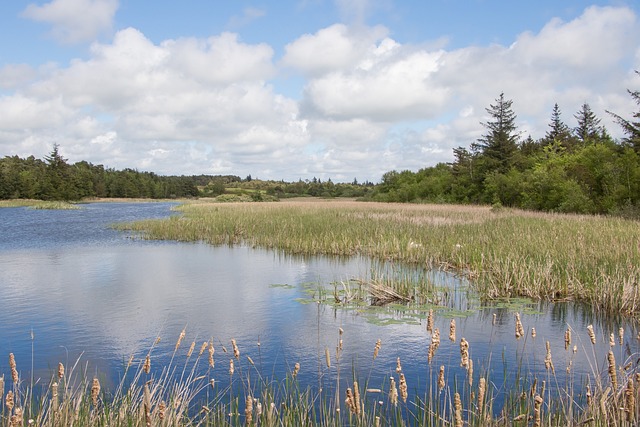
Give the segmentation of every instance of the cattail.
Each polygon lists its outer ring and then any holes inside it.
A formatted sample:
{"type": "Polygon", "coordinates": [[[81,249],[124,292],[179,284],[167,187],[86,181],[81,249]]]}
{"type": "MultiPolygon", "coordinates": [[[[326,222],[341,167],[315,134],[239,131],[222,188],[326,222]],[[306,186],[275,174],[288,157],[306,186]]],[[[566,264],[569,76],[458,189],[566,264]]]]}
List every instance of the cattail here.
{"type": "Polygon", "coordinates": [[[235,339],[232,339],[231,341],[233,349],[234,356],[238,361],[240,356],[240,352],[239,350],[235,339]]]}
{"type": "Polygon", "coordinates": [[[154,345],[156,345],[160,343],[161,341],[161,337],[159,336],[157,336],[154,342],[154,345]]]}
{"type": "Polygon", "coordinates": [[[261,402],[257,399],[254,399],[254,403],[256,408],[255,413],[256,411],[256,417],[259,418],[262,414],[262,406],[261,402]]]}
{"type": "Polygon", "coordinates": [[[52,394],[51,400],[53,411],[57,413],[59,405],[58,396],[58,384],[59,383],[55,382],[51,384],[51,396],[52,394]]]}
{"type": "Polygon", "coordinates": [[[541,406],[543,402],[543,398],[539,395],[537,395],[534,399],[534,427],[540,427],[541,425],[541,406]]]}
{"type": "Polygon", "coordinates": [[[161,421],[165,419],[166,404],[165,401],[161,401],[157,408],[158,410],[158,416],[161,421]]]}
{"type": "Polygon", "coordinates": [[[460,396],[458,392],[457,391],[454,395],[454,407],[455,427],[463,427],[462,410],[462,404],[460,396]]]}
{"type": "Polygon", "coordinates": [[[433,310],[431,309],[430,308],[427,319],[427,323],[426,330],[430,333],[432,333],[433,332],[434,320],[433,310]]]}
{"type": "Polygon", "coordinates": [[[234,373],[234,364],[233,359],[230,359],[229,370],[229,374],[231,377],[234,373]]]}
{"type": "Polygon", "coordinates": [[[449,337],[450,341],[455,342],[456,340],[456,324],[455,319],[451,319],[450,324],[449,333],[449,337]]]}
{"type": "Polygon", "coordinates": [[[210,342],[206,341],[204,342],[203,342],[200,348],[198,356],[202,356],[204,352],[208,347],[210,342]]]}
{"type": "Polygon", "coordinates": [[[440,343],[440,335],[439,330],[437,327],[431,337],[431,342],[429,346],[428,353],[428,363],[430,364],[440,343]]]}
{"type": "Polygon", "coordinates": [[[64,377],[65,369],[63,364],[61,363],[58,364],[58,369],[57,374],[59,379],[61,379],[64,377]]]}
{"type": "Polygon", "coordinates": [[[593,325],[589,325],[587,326],[588,334],[593,345],[597,344],[596,343],[596,339],[594,331],[593,325]]]}
{"type": "Polygon", "coordinates": [[[361,410],[361,402],[360,397],[359,386],[357,381],[354,381],[353,388],[354,386],[353,392],[353,396],[355,403],[356,410],[356,414],[360,414],[361,410]]]}
{"type": "Polygon", "coordinates": [[[325,347],[325,359],[327,368],[330,368],[331,366],[331,360],[329,351],[328,347],[325,347]]]}
{"type": "Polygon", "coordinates": [[[544,379],[542,382],[540,393],[541,396],[544,396],[546,389],[546,382],[544,379]]]}
{"type": "Polygon", "coordinates": [[[626,413],[627,422],[633,423],[635,415],[635,387],[632,378],[629,378],[627,384],[625,391],[625,407],[624,409],[626,413]]]}
{"type": "Polygon", "coordinates": [[[346,396],[345,403],[351,412],[351,413],[356,414],[356,405],[354,399],[353,393],[351,388],[347,388],[346,391],[346,396]]]}
{"type": "Polygon", "coordinates": [[[14,410],[14,415],[11,417],[10,422],[10,426],[13,427],[21,427],[23,424],[23,413],[22,408],[18,407],[14,410]]]}
{"type": "Polygon", "coordinates": [[[193,353],[194,349],[195,349],[196,343],[197,342],[193,341],[190,346],[187,354],[187,358],[190,358],[193,353]]]}
{"type": "Polygon", "coordinates": [[[438,377],[438,389],[441,391],[445,386],[445,377],[444,379],[445,366],[441,364],[438,377]]]}
{"type": "Polygon", "coordinates": [[[408,389],[405,376],[402,372],[400,375],[399,386],[400,396],[405,404],[408,397],[408,389]]]}
{"type": "Polygon", "coordinates": [[[294,366],[293,374],[292,374],[294,378],[296,377],[300,370],[300,363],[297,362],[294,366]]]}
{"type": "Polygon", "coordinates": [[[554,373],[555,371],[554,366],[552,360],[550,344],[550,343],[547,339],[546,344],[546,355],[544,363],[545,363],[545,369],[550,370],[554,373]]]}
{"type": "Polygon", "coordinates": [[[390,386],[389,399],[391,404],[395,406],[397,406],[398,400],[398,390],[397,390],[395,381],[394,376],[390,377],[390,386]]]}
{"type": "Polygon", "coordinates": [[[400,362],[400,357],[397,358],[396,369],[396,373],[400,373],[402,371],[401,360],[400,362]]]}
{"type": "Polygon", "coordinates": [[[213,345],[213,341],[210,341],[207,346],[208,350],[208,363],[211,368],[214,368],[215,366],[214,357],[215,350],[213,345]]]}
{"type": "Polygon", "coordinates": [[[245,424],[247,425],[251,425],[253,420],[253,399],[250,395],[246,397],[245,406],[245,424]]]}
{"type": "Polygon", "coordinates": [[[611,334],[610,332],[609,343],[610,347],[614,347],[615,345],[615,337],[613,331],[611,334]]]}
{"type": "Polygon", "coordinates": [[[469,361],[469,365],[467,370],[468,380],[469,386],[472,387],[473,383],[473,361],[471,358],[469,361]]]}
{"type": "Polygon", "coordinates": [[[4,375],[0,376],[0,401],[1,401],[4,395],[4,375]]]}
{"type": "Polygon", "coordinates": [[[615,357],[613,351],[610,350],[608,353],[608,371],[611,381],[614,392],[617,390],[617,379],[616,366],[615,357]]]}
{"type": "Polygon", "coordinates": [[[591,390],[589,385],[587,385],[586,395],[587,401],[587,405],[589,408],[592,404],[593,403],[591,390]]]}
{"type": "Polygon", "coordinates": [[[143,402],[145,418],[146,426],[149,427],[151,426],[151,395],[150,390],[148,384],[145,384],[143,392],[143,402]]]}
{"type": "Polygon", "coordinates": [[[479,378],[478,395],[477,401],[480,414],[484,413],[483,412],[484,406],[484,401],[486,390],[486,379],[483,377],[479,378]]]}
{"type": "Polygon", "coordinates": [[[17,386],[19,382],[19,377],[15,360],[14,354],[10,352],[9,357],[9,364],[11,371],[12,378],[13,384],[17,386]]]}
{"type": "Polygon", "coordinates": [[[622,327],[620,327],[618,332],[619,344],[622,346],[624,343],[624,328],[622,327]]]}
{"type": "Polygon", "coordinates": [[[381,347],[381,340],[379,339],[377,339],[373,354],[373,360],[375,360],[377,358],[379,351],[381,347]]]}
{"type": "Polygon", "coordinates": [[[143,371],[148,374],[150,373],[151,365],[150,356],[151,355],[147,354],[143,367],[143,371]]]}
{"type": "Polygon", "coordinates": [[[520,318],[520,314],[516,312],[515,317],[516,321],[515,330],[515,336],[517,340],[524,336],[524,329],[520,318]]]}
{"type": "Polygon", "coordinates": [[[247,359],[249,363],[253,366],[255,366],[255,364],[253,360],[250,356],[247,356],[247,359]]]}
{"type": "Polygon", "coordinates": [[[564,339],[564,347],[567,351],[571,344],[571,332],[570,328],[567,328],[565,332],[564,339]]]}
{"type": "Polygon", "coordinates": [[[534,379],[531,386],[530,391],[530,397],[534,397],[536,395],[537,385],[537,377],[534,377],[534,379]]]}
{"type": "Polygon", "coordinates": [[[98,378],[94,378],[92,383],[91,392],[91,398],[94,406],[96,406],[98,402],[98,399],[101,387],[98,378]]]}
{"type": "Polygon", "coordinates": [[[495,326],[497,322],[497,314],[495,313],[493,313],[492,318],[492,326],[495,326]]]}
{"type": "Polygon", "coordinates": [[[460,366],[468,369],[469,365],[469,345],[464,336],[461,340],[460,344],[461,364],[460,366]]]}
{"type": "Polygon", "coordinates": [[[12,390],[9,390],[6,395],[5,402],[5,404],[9,413],[11,413],[12,410],[14,406],[14,394],[12,390]]]}
{"type": "Polygon", "coordinates": [[[181,344],[181,343],[186,335],[186,329],[183,329],[180,334],[175,346],[174,351],[174,352],[177,351],[181,344]]]}
{"type": "Polygon", "coordinates": [[[535,327],[532,327],[531,330],[531,334],[532,338],[534,338],[535,340],[537,333],[536,335],[536,331],[535,327]]]}

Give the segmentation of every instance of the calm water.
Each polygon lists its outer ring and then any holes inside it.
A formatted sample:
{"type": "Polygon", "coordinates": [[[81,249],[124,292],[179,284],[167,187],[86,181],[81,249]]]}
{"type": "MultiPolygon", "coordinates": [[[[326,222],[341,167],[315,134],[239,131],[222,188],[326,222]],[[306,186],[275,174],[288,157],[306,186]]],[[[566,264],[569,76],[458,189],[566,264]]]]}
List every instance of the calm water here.
{"type": "Polygon", "coordinates": [[[530,304],[511,307],[499,305],[485,306],[467,293],[465,284],[450,274],[433,273],[430,278],[451,290],[445,306],[436,310],[435,326],[441,331],[441,344],[430,367],[426,361],[430,335],[425,328],[424,312],[413,316],[398,310],[372,314],[366,311],[337,309],[324,305],[299,301],[309,297],[307,290],[354,277],[367,278],[373,269],[370,261],[360,258],[295,257],[248,247],[212,247],[207,245],[144,241],[108,227],[115,222],[172,215],[170,203],[131,204],[87,204],[77,211],[33,210],[25,208],[0,208],[0,375],[10,378],[7,355],[14,352],[22,379],[29,378],[33,345],[34,375],[46,384],[60,361],[69,366],[81,355],[90,373],[99,372],[108,384],[116,384],[130,355],[140,362],[159,335],[161,342],[152,351],[153,365],[158,369],[169,361],[179,332],[186,327],[187,334],[179,353],[183,358],[192,340],[200,343],[214,336],[216,347],[216,368],[208,374],[220,381],[228,380],[228,355],[221,351],[223,345],[230,349],[230,338],[237,339],[242,354],[256,361],[264,373],[283,379],[297,361],[301,364],[300,381],[317,387],[319,372],[329,387],[336,373],[336,362],[328,372],[323,362],[326,346],[334,356],[340,327],[344,330],[341,378],[351,378],[351,366],[370,379],[369,387],[382,388],[395,370],[397,357],[401,358],[411,394],[431,388],[440,365],[445,365],[448,381],[465,381],[465,372],[460,366],[459,339],[468,339],[476,377],[487,372],[498,393],[517,378],[549,378],[544,366],[545,341],[550,340],[558,384],[564,384],[566,367],[570,361],[574,380],[603,369],[611,331],[616,335],[616,359],[638,358],[637,325],[613,320],[602,322],[587,311],[567,304],[530,304]],[[515,341],[514,311],[521,311],[527,337],[515,341]],[[465,312],[464,317],[457,317],[457,343],[448,341],[450,317],[465,312]],[[569,325],[573,330],[573,343],[579,352],[564,351],[564,332],[569,325]],[[585,327],[594,323],[599,343],[593,351],[585,327]],[[372,354],[377,338],[383,341],[378,359],[372,365],[372,354]],[[626,330],[622,347],[617,343],[619,326],[626,330]],[[531,339],[530,328],[537,330],[537,338],[531,339]]]}

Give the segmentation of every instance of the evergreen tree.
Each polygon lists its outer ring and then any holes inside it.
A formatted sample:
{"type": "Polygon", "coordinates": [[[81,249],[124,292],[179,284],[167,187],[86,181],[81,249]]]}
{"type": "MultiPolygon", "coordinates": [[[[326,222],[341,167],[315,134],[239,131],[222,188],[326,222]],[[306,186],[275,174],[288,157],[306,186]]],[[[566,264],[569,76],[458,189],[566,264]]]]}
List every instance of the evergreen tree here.
{"type": "Polygon", "coordinates": [[[578,125],[574,130],[574,134],[580,142],[585,143],[599,140],[605,133],[604,129],[600,126],[600,119],[596,117],[587,103],[584,103],[578,113],[574,117],[576,118],[578,125]]]}
{"type": "Polygon", "coordinates": [[[519,135],[515,124],[516,116],[512,109],[512,100],[505,100],[504,93],[501,93],[495,104],[486,109],[492,120],[481,124],[489,131],[478,140],[477,143],[472,144],[472,148],[480,154],[485,172],[492,171],[497,171],[503,173],[509,170],[516,162],[516,158],[518,150],[519,135]]]}
{"type": "Polygon", "coordinates": [[[571,144],[572,137],[570,128],[562,121],[560,108],[557,103],[555,103],[552,112],[551,121],[549,125],[550,130],[544,136],[543,141],[544,145],[552,144],[555,142],[562,146],[567,147],[571,144]]]}
{"type": "MultiPolygon", "coordinates": [[[[609,111],[606,111],[615,118],[617,123],[620,125],[627,136],[624,140],[624,142],[631,146],[635,151],[640,153],[640,111],[633,113],[633,117],[638,120],[636,121],[627,120],[616,114],[609,111]]],[[[640,90],[635,91],[627,90],[638,106],[640,106],[640,90]]],[[[640,72],[636,71],[636,72],[640,77],[640,72]]]]}

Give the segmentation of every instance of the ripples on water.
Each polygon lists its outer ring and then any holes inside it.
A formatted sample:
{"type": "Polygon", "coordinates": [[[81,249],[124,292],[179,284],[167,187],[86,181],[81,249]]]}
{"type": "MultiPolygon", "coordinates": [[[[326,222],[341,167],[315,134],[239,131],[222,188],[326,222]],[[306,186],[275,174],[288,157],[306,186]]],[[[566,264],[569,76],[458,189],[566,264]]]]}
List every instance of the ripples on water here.
{"type": "MultiPolygon", "coordinates": [[[[453,275],[435,272],[431,279],[453,289],[449,294],[448,307],[436,308],[435,327],[440,329],[442,342],[431,365],[426,362],[430,337],[423,318],[416,324],[402,323],[378,326],[363,311],[338,309],[322,304],[302,304],[295,300],[308,297],[306,290],[340,280],[368,277],[373,266],[366,258],[289,257],[272,251],[242,247],[213,247],[209,245],[143,241],[109,228],[113,222],[169,216],[172,203],[107,203],[83,205],[81,210],[62,211],[19,208],[0,209],[0,325],[0,374],[8,372],[6,355],[14,352],[23,378],[27,377],[33,343],[35,376],[47,382],[58,362],[70,365],[81,355],[91,372],[103,372],[111,386],[117,382],[130,355],[141,361],[159,335],[161,342],[152,352],[157,369],[170,359],[179,332],[186,327],[187,334],[181,351],[185,354],[192,340],[200,343],[214,337],[219,361],[230,357],[219,350],[222,345],[230,348],[230,338],[236,338],[243,355],[258,361],[262,370],[282,380],[297,361],[302,365],[299,381],[317,387],[319,371],[328,385],[335,376],[335,367],[328,374],[323,366],[325,347],[335,351],[339,328],[343,329],[342,377],[351,379],[351,368],[369,377],[370,387],[382,387],[395,371],[397,357],[401,358],[410,391],[423,394],[435,380],[440,365],[446,365],[448,381],[465,381],[465,371],[460,366],[459,339],[466,337],[477,376],[486,374],[498,389],[504,390],[518,378],[549,378],[544,366],[545,341],[550,340],[556,368],[556,380],[563,385],[566,366],[571,363],[574,381],[601,370],[608,350],[608,335],[625,327],[625,343],[614,348],[618,361],[638,357],[637,324],[613,319],[601,321],[588,310],[568,304],[526,303],[514,307],[483,304],[468,295],[466,285],[453,275]],[[451,314],[467,312],[467,316],[457,318],[457,343],[447,341],[451,314]],[[521,311],[526,337],[515,341],[514,311],[521,311]],[[575,354],[564,350],[564,332],[569,325],[573,330],[573,344],[580,350],[575,354]],[[600,341],[593,351],[586,332],[586,326],[594,323],[600,341]],[[383,340],[379,358],[372,364],[372,354],[377,339],[383,340]],[[536,339],[531,338],[531,327],[537,329],[536,339]]],[[[212,375],[225,381],[229,362],[218,363],[212,375]]],[[[380,316],[393,317],[393,311],[380,316]]]]}

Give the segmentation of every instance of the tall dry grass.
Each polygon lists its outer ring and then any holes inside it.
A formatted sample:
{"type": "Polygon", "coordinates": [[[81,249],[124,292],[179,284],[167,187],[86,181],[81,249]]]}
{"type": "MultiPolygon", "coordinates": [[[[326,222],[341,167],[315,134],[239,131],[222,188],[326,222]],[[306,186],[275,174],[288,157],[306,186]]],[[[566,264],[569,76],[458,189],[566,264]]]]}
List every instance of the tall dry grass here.
{"type": "Polygon", "coordinates": [[[144,221],[121,227],[141,232],[147,238],[186,241],[201,241],[217,245],[243,244],[280,250],[294,254],[324,254],[344,256],[359,254],[375,258],[444,269],[452,269],[471,278],[473,285],[484,298],[523,296],[542,299],[584,301],[601,312],[633,314],[640,311],[640,296],[637,289],[640,279],[640,222],[617,218],[552,214],[473,206],[386,204],[346,201],[301,201],[291,200],[277,203],[234,204],[189,203],[180,208],[184,215],[168,219],[144,221]]]}

